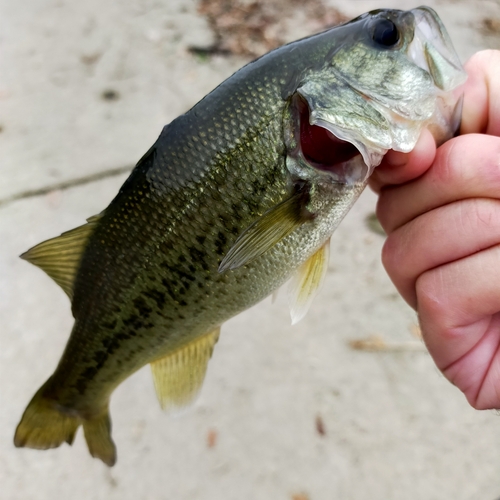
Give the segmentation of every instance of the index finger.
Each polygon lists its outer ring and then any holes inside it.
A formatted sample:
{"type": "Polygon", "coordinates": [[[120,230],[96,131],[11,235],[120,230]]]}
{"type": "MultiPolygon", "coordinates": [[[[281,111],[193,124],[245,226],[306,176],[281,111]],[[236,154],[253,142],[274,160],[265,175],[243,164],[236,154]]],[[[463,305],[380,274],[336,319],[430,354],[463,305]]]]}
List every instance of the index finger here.
{"type": "Polygon", "coordinates": [[[494,50],[486,50],[474,54],[464,66],[469,76],[467,81],[462,89],[464,93],[464,99],[460,134],[479,133],[500,136],[500,51],[494,50]]]}

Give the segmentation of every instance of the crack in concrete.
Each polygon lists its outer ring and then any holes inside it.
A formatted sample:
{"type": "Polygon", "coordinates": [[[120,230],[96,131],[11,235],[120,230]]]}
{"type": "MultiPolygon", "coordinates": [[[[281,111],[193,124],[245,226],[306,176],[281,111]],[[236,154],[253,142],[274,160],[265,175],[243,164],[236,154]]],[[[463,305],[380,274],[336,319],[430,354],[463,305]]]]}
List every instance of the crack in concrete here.
{"type": "Polygon", "coordinates": [[[129,172],[133,169],[133,166],[123,166],[90,175],[61,182],[46,186],[41,188],[23,191],[0,200],[0,209],[13,202],[24,199],[44,195],[57,190],[63,190],[95,182],[129,172]]]}

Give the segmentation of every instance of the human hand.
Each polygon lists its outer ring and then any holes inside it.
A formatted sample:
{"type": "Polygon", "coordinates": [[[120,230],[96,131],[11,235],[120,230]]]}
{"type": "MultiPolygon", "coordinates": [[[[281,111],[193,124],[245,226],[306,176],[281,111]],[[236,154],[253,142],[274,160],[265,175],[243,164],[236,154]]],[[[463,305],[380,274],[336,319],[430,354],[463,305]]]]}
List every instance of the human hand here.
{"type": "Polygon", "coordinates": [[[424,340],[434,361],[447,378],[463,392],[472,406],[477,409],[500,408],[500,51],[484,51],[473,56],[465,66],[469,76],[464,88],[464,104],[460,136],[449,141],[436,150],[432,137],[429,132],[423,133],[414,151],[409,154],[390,152],[372,176],[371,185],[380,195],[376,214],[388,235],[382,258],[387,271],[402,296],[417,311],[424,340]]]}

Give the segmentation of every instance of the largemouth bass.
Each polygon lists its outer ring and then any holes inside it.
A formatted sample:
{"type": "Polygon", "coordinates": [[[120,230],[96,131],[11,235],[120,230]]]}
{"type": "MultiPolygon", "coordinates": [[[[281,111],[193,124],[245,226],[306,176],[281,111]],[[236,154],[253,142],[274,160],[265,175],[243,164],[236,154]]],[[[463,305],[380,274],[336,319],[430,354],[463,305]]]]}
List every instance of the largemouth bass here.
{"type": "Polygon", "coordinates": [[[111,392],[127,377],[150,362],[158,398],[163,408],[188,404],[200,389],[222,323],[268,296],[290,279],[290,304],[293,323],[303,317],[325,273],[328,261],[328,243],[331,235],[364,188],[368,177],[389,149],[411,152],[424,126],[430,128],[439,143],[452,136],[460,119],[460,100],[452,91],[465,81],[465,74],[438,15],[424,7],[409,11],[380,10],[367,13],[346,24],[281,47],[242,68],[184,114],[165,126],[157,141],[142,158],[109,206],[82,226],[37,245],[22,256],[52,277],[70,297],[75,321],[67,346],[54,373],[32,398],[16,430],[14,445],[45,449],[72,442],[78,427],[82,425],[90,453],[110,466],[117,461],[108,408],[111,392]]]}

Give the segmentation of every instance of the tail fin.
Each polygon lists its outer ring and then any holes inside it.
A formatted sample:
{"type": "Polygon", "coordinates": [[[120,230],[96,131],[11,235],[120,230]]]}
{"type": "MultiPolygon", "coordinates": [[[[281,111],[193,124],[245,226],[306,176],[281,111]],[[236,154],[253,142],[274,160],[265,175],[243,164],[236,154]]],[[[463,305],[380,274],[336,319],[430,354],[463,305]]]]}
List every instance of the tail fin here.
{"type": "Polygon", "coordinates": [[[111,467],[116,463],[116,448],[111,436],[111,421],[109,416],[108,407],[106,410],[98,416],[88,419],[82,421],[83,425],[84,433],[88,448],[90,453],[93,457],[101,459],[104,463],[111,467]]]}
{"type": "Polygon", "coordinates": [[[16,430],[14,441],[15,447],[26,447],[38,449],[46,449],[58,447],[64,442],[72,444],[78,427],[82,424],[88,447],[92,456],[100,459],[110,467],[116,463],[116,449],[111,437],[111,423],[107,408],[97,416],[88,419],[66,412],[51,400],[43,396],[43,390],[45,386],[41,387],[28,405],[16,430]]]}
{"type": "Polygon", "coordinates": [[[72,444],[77,429],[81,422],[80,418],[63,412],[59,411],[52,401],[43,397],[42,393],[44,386],[35,394],[35,395],[27,407],[17,428],[14,439],[14,443],[16,447],[28,447],[38,449],[46,449],[58,447],[64,442],[72,444]]]}

